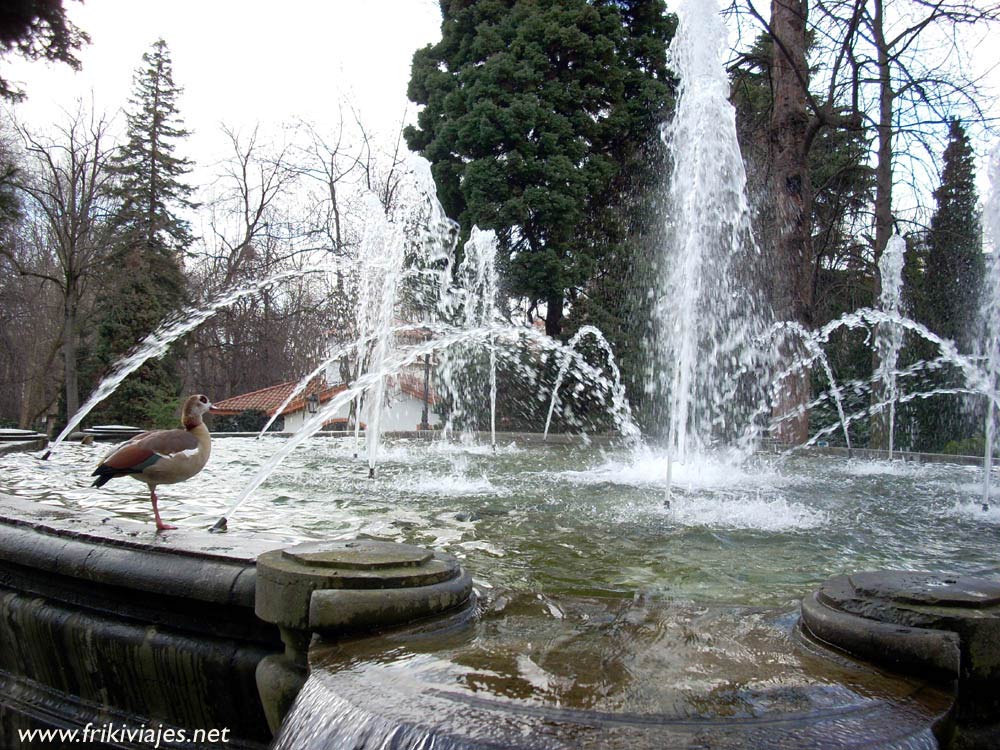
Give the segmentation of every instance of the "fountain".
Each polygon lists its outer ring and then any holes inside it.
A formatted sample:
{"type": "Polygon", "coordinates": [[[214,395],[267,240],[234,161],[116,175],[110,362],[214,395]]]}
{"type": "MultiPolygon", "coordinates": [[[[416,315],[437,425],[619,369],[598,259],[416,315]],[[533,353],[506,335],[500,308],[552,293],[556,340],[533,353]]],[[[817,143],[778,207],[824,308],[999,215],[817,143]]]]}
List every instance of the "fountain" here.
{"type": "MultiPolygon", "coordinates": [[[[992,240],[992,251],[987,266],[988,270],[984,287],[981,315],[984,332],[983,346],[986,363],[987,388],[994,393],[1000,391],[1000,146],[993,151],[990,161],[991,194],[984,213],[984,225],[986,236],[992,240]]],[[[988,511],[991,505],[991,480],[994,445],[997,430],[995,401],[991,398],[987,405],[984,429],[985,441],[983,468],[982,506],[984,511],[988,511]]]]}
{"type": "MultiPolygon", "coordinates": [[[[456,288],[446,289],[442,296],[441,313],[443,317],[467,328],[474,328],[493,324],[500,320],[497,308],[498,284],[496,262],[497,248],[495,232],[484,232],[473,226],[458,268],[456,288]]],[[[476,349],[463,348],[445,353],[440,371],[440,381],[443,392],[452,404],[444,430],[446,434],[452,433],[458,425],[467,432],[480,398],[472,372],[476,369],[476,349]]],[[[489,422],[490,444],[495,452],[496,445],[497,352],[495,342],[492,338],[487,344],[488,364],[489,422]]]]}
{"type": "MultiPolygon", "coordinates": [[[[885,399],[888,403],[887,439],[889,459],[892,458],[895,427],[895,403],[898,395],[895,374],[899,352],[902,345],[902,328],[892,323],[880,327],[876,346],[879,356],[879,375],[884,389],[885,399]]],[[[882,310],[891,316],[899,314],[902,296],[902,280],[906,242],[899,234],[892,234],[879,261],[879,269],[881,280],[880,306],[882,310]]]]}
{"type": "MultiPolygon", "coordinates": [[[[57,719],[73,727],[100,716],[102,690],[111,715],[181,726],[240,721],[247,747],[275,740],[276,748],[509,748],[807,747],[936,748],[957,702],[945,682],[957,675],[992,696],[990,670],[961,660],[970,650],[943,615],[918,623],[884,625],[890,631],[912,628],[910,643],[930,643],[934,678],[893,675],[823,646],[856,627],[862,599],[877,594],[880,610],[905,620],[943,588],[946,606],[967,612],[978,593],[987,603],[976,612],[990,641],[995,593],[975,580],[996,574],[1000,513],[988,503],[989,447],[983,489],[978,466],[831,459],[803,449],[770,456],[754,449],[774,417],[783,382],[818,365],[829,386],[811,405],[833,401],[838,422],[816,428],[811,444],[839,430],[850,450],[850,424],[929,393],[904,388],[926,368],[949,362],[965,375],[964,385],[943,391],[983,395],[994,413],[999,336],[989,327],[987,368],[902,314],[888,296],[879,310],[857,310],[814,331],[772,317],[755,281],[757,260],[719,50],[725,39],[714,2],[688,0],[671,55],[684,80],[676,120],[664,134],[675,151],[669,192],[673,205],[652,334],[648,390],[661,406],[659,434],[644,441],[633,421],[612,348],[598,329],[583,325],[565,345],[528,326],[511,324],[498,306],[495,236],[478,228],[458,250],[456,229],[439,208],[425,162],[411,162],[395,211],[370,203],[356,271],[359,284],[355,326],[295,389],[347,358],[352,379],[293,435],[217,440],[213,458],[190,494],[163,497],[183,531],[159,536],[131,520],[146,504],[127,486],[88,491],[95,447],[64,441],[44,465],[31,454],[4,455],[0,507],[0,643],[18,644],[17,632],[32,634],[24,660],[0,648],[0,717],[44,717],[40,706],[71,704],[57,719]],[[395,378],[433,360],[449,428],[436,437],[382,434],[382,409],[395,378]],[[837,331],[863,329],[888,339],[871,379],[840,383],[823,350],[837,331]],[[135,683],[190,687],[179,710],[164,696],[105,686],[137,664],[146,671],[135,683]],[[895,357],[904,332],[936,344],[938,359],[900,369],[895,357]],[[368,424],[363,435],[311,438],[352,402],[368,424]],[[891,568],[954,570],[953,578],[836,578],[846,571],[891,568]],[[505,433],[500,418],[523,396],[522,413],[539,436],[505,433]],[[551,428],[589,425],[614,434],[562,440],[551,428]],[[798,625],[799,600],[819,586],[810,602],[807,627],[798,625]],[[209,537],[199,532],[220,516],[227,534],[209,537]],[[778,364],[771,353],[787,344],[798,356],[778,364]],[[869,405],[848,415],[844,393],[869,405]]],[[[886,635],[887,653],[914,653],[886,635]]],[[[970,712],[980,724],[988,706],[972,702],[970,712]]]]}
{"type": "Polygon", "coordinates": [[[757,426],[745,422],[746,412],[758,404],[770,370],[761,350],[747,345],[765,332],[769,316],[754,276],[760,256],[751,233],[744,167],[736,136],[735,111],[729,101],[729,81],[722,60],[728,34],[715,2],[688,3],[680,11],[681,22],[670,48],[670,58],[680,80],[675,117],[663,133],[673,160],[667,198],[668,215],[666,251],[661,258],[659,294],[655,304],[649,388],[666,406],[668,467],[724,442],[748,454],[757,426]]]}

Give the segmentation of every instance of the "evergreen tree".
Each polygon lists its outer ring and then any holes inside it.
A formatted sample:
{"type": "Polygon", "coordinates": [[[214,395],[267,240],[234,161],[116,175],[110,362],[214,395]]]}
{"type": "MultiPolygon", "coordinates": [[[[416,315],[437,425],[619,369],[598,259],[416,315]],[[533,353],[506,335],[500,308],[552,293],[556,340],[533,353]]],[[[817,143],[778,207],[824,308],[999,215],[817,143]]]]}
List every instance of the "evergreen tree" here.
{"type": "Polygon", "coordinates": [[[122,224],[132,233],[131,243],[176,254],[183,253],[191,242],[188,224],[176,214],[177,210],[194,208],[189,200],[193,189],[182,180],[191,170],[191,161],[174,156],[174,142],[189,135],[180,122],[176,102],[182,90],[173,83],[172,64],[166,42],[160,38],[142,58],[145,67],[136,72],[127,120],[128,141],[114,160],[121,176],[122,224]]]}
{"type": "MultiPolygon", "coordinates": [[[[610,264],[622,268],[624,245],[637,230],[630,220],[637,215],[638,195],[653,179],[649,156],[655,152],[657,125],[665,118],[671,92],[664,53],[675,24],[660,0],[555,0],[442,0],[442,40],[415,53],[408,96],[426,107],[405,134],[409,146],[430,159],[444,209],[468,231],[473,224],[496,230],[501,245],[503,278],[509,294],[546,307],[546,332],[560,335],[566,303],[575,301],[610,264]]],[[[616,278],[610,285],[619,290],[624,282],[616,278]]]]}
{"type": "Polygon", "coordinates": [[[980,219],[976,186],[974,156],[967,134],[959,121],[953,119],[949,128],[949,142],[944,153],[941,183],[934,193],[936,209],[931,221],[924,287],[922,321],[935,332],[956,342],[961,349],[968,351],[976,339],[975,320],[985,267],[982,253],[980,219]]]}
{"type": "MultiPolygon", "coordinates": [[[[935,333],[956,343],[962,352],[974,350],[977,333],[977,315],[985,268],[982,251],[981,228],[975,177],[974,154],[965,130],[959,121],[952,120],[949,127],[949,142],[944,152],[940,186],[934,191],[935,209],[922,251],[912,259],[913,270],[910,275],[915,287],[911,293],[914,317],[935,333]]],[[[916,447],[923,450],[940,451],[948,442],[969,437],[978,429],[978,422],[962,402],[953,397],[943,397],[914,408],[917,425],[916,447]]],[[[926,388],[960,386],[963,377],[950,366],[933,371],[926,388]]],[[[919,342],[915,346],[923,359],[937,356],[937,347],[919,342]]]]}
{"type": "MultiPolygon", "coordinates": [[[[30,60],[44,59],[49,61],[66,63],[76,70],[80,69],[80,62],[76,55],[83,45],[90,41],[88,35],[76,27],[66,16],[62,0],[18,0],[0,4],[0,61],[14,52],[30,60]]],[[[24,92],[18,89],[4,74],[0,74],[0,98],[16,101],[24,98],[24,92]]]]}
{"type": "MultiPolygon", "coordinates": [[[[118,239],[108,272],[109,284],[98,329],[97,359],[107,368],[185,303],[185,281],[181,268],[181,258],[191,240],[188,224],[177,214],[180,210],[193,207],[189,199],[193,189],[182,181],[191,168],[190,162],[174,155],[175,142],[188,134],[180,122],[176,102],[181,89],[173,83],[171,58],[166,43],[160,38],[142,58],[144,66],[137,71],[127,119],[127,141],[114,160],[120,180],[117,223],[118,239]]],[[[172,423],[179,381],[175,357],[169,355],[146,364],[119,388],[115,401],[101,413],[106,419],[143,425],[172,423]]]]}

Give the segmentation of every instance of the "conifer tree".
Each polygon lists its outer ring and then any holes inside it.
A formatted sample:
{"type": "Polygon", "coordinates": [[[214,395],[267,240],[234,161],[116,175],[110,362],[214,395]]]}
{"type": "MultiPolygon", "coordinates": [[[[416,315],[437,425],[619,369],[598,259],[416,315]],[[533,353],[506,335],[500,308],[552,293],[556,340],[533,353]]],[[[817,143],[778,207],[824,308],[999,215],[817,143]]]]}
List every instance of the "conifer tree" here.
{"type": "Polygon", "coordinates": [[[468,231],[473,224],[496,230],[501,247],[504,283],[509,294],[546,307],[546,332],[559,336],[567,303],[586,295],[598,275],[610,264],[621,269],[624,260],[615,253],[627,236],[640,190],[655,179],[649,160],[672,94],[664,53],[676,24],[660,0],[625,0],[613,3],[585,0],[538,2],[531,0],[447,0],[442,3],[442,40],[415,53],[409,89],[410,99],[425,106],[418,116],[418,126],[405,130],[406,143],[430,160],[444,209],[468,231]]]}
{"type": "MultiPolygon", "coordinates": [[[[923,257],[914,259],[924,272],[913,278],[917,288],[911,291],[914,317],[935,333],[956,343],[962,352],[974,351],[977,332],[977,315],[985,268],[982,247],[978,192],[975,183],[975,157],[965,130],[958,120],[952,120],[949,126],[949,142],[944,152],[940,186],[933,193],[936,206],[923,249],[923,257]]],[[[924,450],[940,451],[948,442],[970,437],[977,428],[978,422],[964,405],[953,397],[944,397],[915,408],[918,434],[917,447],[924,450]]],[[[963,380],[958,372],[946,367],[935,372],[928,387],[960,386],[963,380]]],[[[936,347],[918,344],[919,354],[925,358],[936,356],[936,347]]]]}
{"type": "Polygon", "coordinates": [[[968,351],[974,342],[976,314],[985,267],[982,252],[978,195],[975,183],[975,157],[965,130],[959,121],[953,119],[949,128],[949,142],[944,153],[941,183],[934,193],[936,209],[931,221],[924,287],[924,301],[923,322],[938,334],[955,341],[962,350],[968,351]]]}
{"type": "MultiPolygon", "coordinates": [[[[191,241],[189,226],[178,212],[191,207],[192,188],[182,180],[192,167],[190,162],[173,154],[176,142],[187,135],[178,115],[177,100],[181,90],[173,81],[172,65],[166,41],[159,39],[142,58],[143,66],[136,72],[127,120],[127,141],[115,158],[115,169],[119,176],[119,209],[117,217],[117,243],[108,272],[109,284],[98,332],[97,359],[107,368],[165,319],[184,305],[186,295],[181,260],[191,241]]],[[[122,385],[115,400],[102,414],[109,419],[143,425],[171,423],[180,381],[174,356],[169,356],[147,363],[122,385]]]]}

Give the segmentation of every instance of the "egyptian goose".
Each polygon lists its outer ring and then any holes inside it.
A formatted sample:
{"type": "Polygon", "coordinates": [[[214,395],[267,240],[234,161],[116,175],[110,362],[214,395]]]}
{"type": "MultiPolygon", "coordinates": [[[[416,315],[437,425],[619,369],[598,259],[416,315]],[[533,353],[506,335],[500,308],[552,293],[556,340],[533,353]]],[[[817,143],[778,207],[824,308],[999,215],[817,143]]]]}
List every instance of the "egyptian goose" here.
{"type": "Polygon", "coordinates": [[[211,450],[210,435],[202,420],[202,416],[213,406],[205,395],[192,395],[187,398],[182,409],[182,429],[164,430],[142,433],[114,451],[96,468],[92,475],[98,477],[91,486],[100,487],[112,479],[121,476],[130,476],[149,485],[157,531],[177,528],[162,522],[158,509],[158,500],[155,490],[157,485],[177,483],[193,477],[207,464],[211,450]]]}

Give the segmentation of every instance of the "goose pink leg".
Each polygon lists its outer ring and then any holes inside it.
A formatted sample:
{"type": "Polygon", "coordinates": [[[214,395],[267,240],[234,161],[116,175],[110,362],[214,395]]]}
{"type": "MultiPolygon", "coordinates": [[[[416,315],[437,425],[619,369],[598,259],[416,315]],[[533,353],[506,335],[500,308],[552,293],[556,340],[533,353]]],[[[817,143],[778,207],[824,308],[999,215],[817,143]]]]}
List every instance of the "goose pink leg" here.
{"type": "Polygon", "coordinates": [[[178,528],[176,526],[164,523],[161,519],[158,509],[158,499],[154,487],[150,487],[150,491],[156,526],[158,531],[170,530],[178,528]]]}

